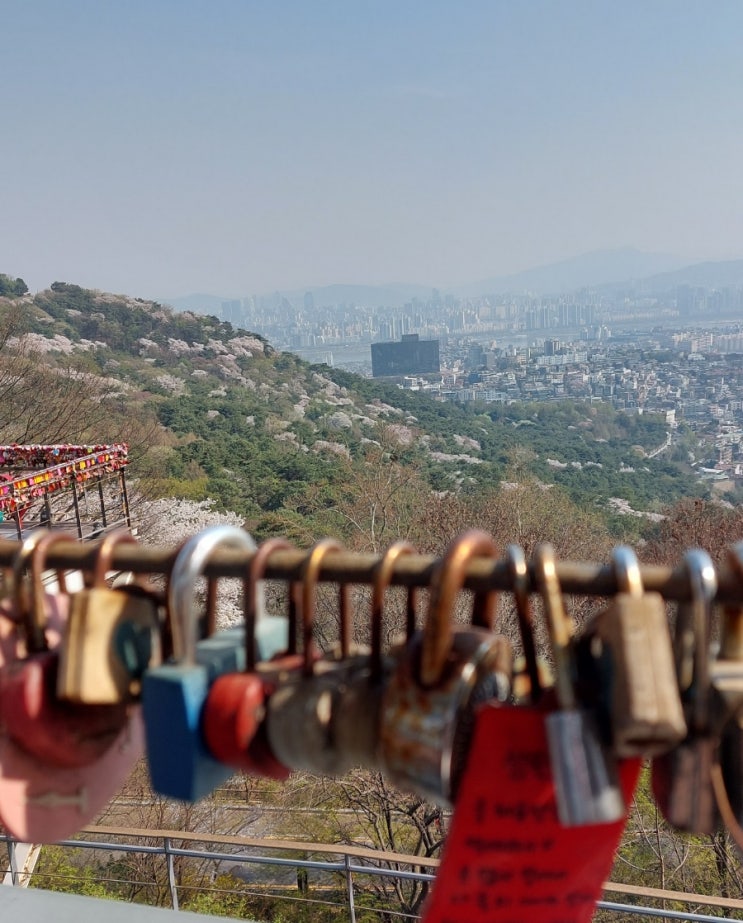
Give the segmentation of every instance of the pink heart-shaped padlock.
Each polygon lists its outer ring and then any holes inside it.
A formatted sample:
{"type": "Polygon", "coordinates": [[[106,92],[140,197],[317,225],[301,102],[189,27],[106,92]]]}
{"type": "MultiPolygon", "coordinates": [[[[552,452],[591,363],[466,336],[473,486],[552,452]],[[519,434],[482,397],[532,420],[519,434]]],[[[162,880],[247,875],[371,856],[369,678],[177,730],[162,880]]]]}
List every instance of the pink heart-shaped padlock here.
{"type": "MultiPolygon", "coordinates": [[[[144,733],[139,706],[132,705],[128,712],[128,721],[104,753],[88,765],[71,768],[52,766],[29,753],[0,729],[0,820],[11,835],[23,842],[48,843],[69,838],[94,818],[120,789],[134,765],[144,752],[144,733]]],[[[46,618],[44,633],[47,646],[53,650],[60,644],[68,609],[66,595],[45,594],[43,605],[46,618]]],[[[0,612],[0,669],[25,655],[24,644],[19,634],[16,620],[9,609],[7,614],[0,612]]],[[[26,555],[43,540],[33,534],[27,541],[26,555]]]]}
{"type": "Polygon", "coordinates": [[[123,785],[136,762],[144,753],[144,734],[139,706],[133,706],[130,720],[109,749],[92,764],[69,769],[51,768],[23,750],[8,737],[0,737],[0,820],[12,836],[23,842],[50,843],[69,838],[96,817],[123,785]]]}

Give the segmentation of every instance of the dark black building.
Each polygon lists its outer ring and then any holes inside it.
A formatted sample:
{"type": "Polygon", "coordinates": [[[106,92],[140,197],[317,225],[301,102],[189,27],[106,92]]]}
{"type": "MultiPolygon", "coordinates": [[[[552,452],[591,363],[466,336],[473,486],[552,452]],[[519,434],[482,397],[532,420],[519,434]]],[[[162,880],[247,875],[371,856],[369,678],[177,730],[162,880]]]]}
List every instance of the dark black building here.
{"type": "Polygon", "coordinates": [[[373,377],[389,377],[416,374],[438,373],[440,369],[439,340],[420,340],[418,334],[404,334],[400,342],[375,343],[371,345],[372,371],[373,377]]]}

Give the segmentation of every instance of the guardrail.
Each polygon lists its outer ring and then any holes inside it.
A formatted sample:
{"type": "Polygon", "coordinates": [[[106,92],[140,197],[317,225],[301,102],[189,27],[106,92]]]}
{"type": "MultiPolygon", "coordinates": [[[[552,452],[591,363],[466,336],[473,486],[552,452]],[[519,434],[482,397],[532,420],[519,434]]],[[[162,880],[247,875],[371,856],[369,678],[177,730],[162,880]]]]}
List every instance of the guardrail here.
{"type": "MultiPolygon", "coordinates": [[[[360,877],[378,877],[425,882],[434,882],[440,862],[436,859],[382,851],[367,848],[289,840],[227,836],[170,830],[105,826],[92,826],[81,831],[80,837],[56,844],[65,848],[161,856],[165,861],[171,907],[179,910],[179,891],[175,863],[178,858],[203,860],[222,863],[308,870],[340,876],[351,923],[357,920],[357,885],[360,877]],[[307,854],[330,857],[308,859],[307,854]],[[247,850],[261,850],[260,854],[249,854],[247,850]],[[280,856],[277,852],[293,854],[280,856]]],[[[635,918],[695,921],[701,923],[743,919],[743,900],[673,891],[607,882],[604,887],[605,895],[621,895],[625,901],[602,900],[597,909],[617,912],[635,918]],[[668,903],[707,908],[711,911],[734,912],[734,917],[666,907],[668,903]],[[637,899],[638,903],[627,903],[627,898],[637,899]]],[[[18,844],[13,838],[0,834],[0,842],[7,843],[8,855],[7,877],[14,886],[27,884],[23,869],[18,867],[18,844]]],[[[416,915],[381,908],[376,912],[411,919],[421,919],[416,915]]],[[[317,901],[297,894],[283,899],[312,903],[317,901]]],[[[210,890],[189,884],[187,890],[210,890]]],[[[362,907],[365,913],[374,912],[374,908],[362,907]]]]}

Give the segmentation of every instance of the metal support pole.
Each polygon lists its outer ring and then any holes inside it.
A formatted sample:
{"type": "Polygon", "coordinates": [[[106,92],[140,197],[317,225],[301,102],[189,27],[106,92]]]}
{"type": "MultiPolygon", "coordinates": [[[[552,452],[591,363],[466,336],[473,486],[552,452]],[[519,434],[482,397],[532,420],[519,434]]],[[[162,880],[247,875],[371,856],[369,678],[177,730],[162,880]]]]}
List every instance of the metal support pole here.
{"type": "Polygon", "coordinates": [[[44,487],[44,507],[46,514],[46,524],[48,528],[52,528],[52,514],[51,505],[50,505],[48,488],[44,487]]]}
{"type": "Polygon", "coordinates": [[[18,885],[18,872],[16,850],[16,845],[15,841],[9,839],[7,842],[7,846],[9,859],[9,864],[12,886],[18,885]]]}
{"type": "Polygon", "coordinates": [[[168,879],[172,905],[173,910],[178,911],[179,907],[173,855],[170,848],[171,844],[170,838],[165,837],[164,840],[164,851],[166,856],[168,879]]]}
{"type": "MultiPolygon", "coordinates": [[[[18,539],[22,541],[23,535],[22,537],[21,514],[20,507],[17,502],[13,504],[15,508],[12,514],[15,523],[18,539]]],[[[14,485],[12,482],[10,488],[10,494],[11,498],[15,499],[15,490],[14,485]]]]}
{"type": "Polygon", "coordinates": [[[347,853],[344,857],[344,861],[350,916],[350,923],[356,923],[355,910],[354,895],[350,856],[347,853]]]}
{"type": "Polygon", "coordinates": [[[131,524],[129,504],[127,489],[126,484],[125,469],[119,469],[119,474],[121,486],[124,515],[127,527],[127,528],[131,529],[131,524]]]}
{"type": "Polygon", "coordinates": [[[83,538],[82,526],[77,489],[77,482],[73,480],[72,487],[73,502],[75,513],[78,535],[79,539],[82,540],[83,538]]]}
{"type": "Polygon", "coordinates": [[[102,476],[99,472],[97,478],[102,522],[104,530],[107,526],[107,520],[103,487],[102,476]]]}

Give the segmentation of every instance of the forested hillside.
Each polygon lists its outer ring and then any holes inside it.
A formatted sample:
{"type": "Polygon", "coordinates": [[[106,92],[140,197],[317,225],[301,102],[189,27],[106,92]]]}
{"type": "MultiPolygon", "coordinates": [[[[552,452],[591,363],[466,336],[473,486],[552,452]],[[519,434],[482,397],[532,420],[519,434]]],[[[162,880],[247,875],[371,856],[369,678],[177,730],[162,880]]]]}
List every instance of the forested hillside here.
{"type": "Polygon", "coordinates": [[[143,495],[209,499],[245,518],[260,536],[277,530],[307,536],[328,530],[350,537],[357,528],[357,494],[369,499],[368,480],[383,471],[390,478],[389,491],[404,482],[418,505],[443,496],[475,499],[477,507],[501,491],[502,484],[531,480],[565,493],[566,501],[602,519],[616,535],[636,534],[643,521],[614,514],[618,499],[635,511],[656,512],[682,497],[702,494],[685,465],[683,448],[673,456],[647,457],[667,436],[661,418],[623,415],[605,406],[560,403],[545,405],[463,405],[435,402],[428,397],[323,366],[314,368],[290,354],[278,354],[260,337],[210,317],[176,312],[159,304],[58,283],[35,296],[25,293],[24,281],[5,276],[2,300],[2,381],[5,397],[4,441],[126,440],[132,445],[132,475],[143,495]]]}

